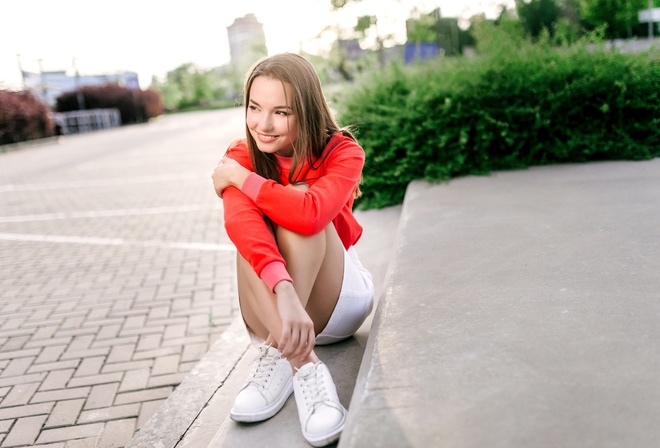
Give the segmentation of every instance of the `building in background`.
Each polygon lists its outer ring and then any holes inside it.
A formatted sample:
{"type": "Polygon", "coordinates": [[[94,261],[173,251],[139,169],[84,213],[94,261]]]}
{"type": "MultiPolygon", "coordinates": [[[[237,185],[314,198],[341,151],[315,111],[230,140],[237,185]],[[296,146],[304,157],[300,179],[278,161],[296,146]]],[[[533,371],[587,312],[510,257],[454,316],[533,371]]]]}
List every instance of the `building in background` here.
{"type": "Polygon", "coordinates": [[[138,74],[134,72],[126,72],[114,74],[100,75],[67,75],[65,71],[46,71],[38,73],[25,71],[22,70],[23,86],[51,108],[55,105],[57,97],[63,93],[76,90],[81,87],[88,86],[98,86],[106,84],[117,84],[132,90],[139,90],[138,74]]]}
{"type": "Polygon", "coordinates": [[[262,25],[257,19],[254,14],[248,14],[241,18],[236,18],[232,24],[227,27],[228,38],[230,50],[231,64],[240,69],[248,67],[260,58],[267,55],[267,50],[264,30],[262,25]]]}

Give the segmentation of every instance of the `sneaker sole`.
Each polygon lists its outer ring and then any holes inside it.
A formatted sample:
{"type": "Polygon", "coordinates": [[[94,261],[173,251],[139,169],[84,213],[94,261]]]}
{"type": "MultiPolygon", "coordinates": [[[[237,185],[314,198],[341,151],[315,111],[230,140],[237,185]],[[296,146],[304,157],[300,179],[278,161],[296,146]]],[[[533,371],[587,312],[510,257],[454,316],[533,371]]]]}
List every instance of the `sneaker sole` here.
{"type": "Polygon", "coordinates": [[[243,413],[235,411],[232,407],[230,411],[230,418],[236,422],[249,423],[259,422],[270,418],[279,412],[293,392],[293,379],[290,378],[284,390],[285,392],[281,394],[279,398],[270,405],[255,412],[249,413],[243,413]]]}
{"type": "Polygon", "coordinates": [[[339,427],[330,433],[319,436],[316,436],[316,438],[310,436],[303,431],[303,435],[306,441],[311,445],[315,447],[324,447],[338,440],[340,437],[345,425],[346,418],[345,416],[339,427]]]}

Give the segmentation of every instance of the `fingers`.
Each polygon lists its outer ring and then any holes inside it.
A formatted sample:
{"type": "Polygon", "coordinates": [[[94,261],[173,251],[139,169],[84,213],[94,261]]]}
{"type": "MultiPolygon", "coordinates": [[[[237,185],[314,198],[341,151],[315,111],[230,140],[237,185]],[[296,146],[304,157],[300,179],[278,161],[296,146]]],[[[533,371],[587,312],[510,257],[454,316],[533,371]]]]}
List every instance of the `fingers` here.
{"type": "Polygon", "coordinates": [[[211,177],[213,182],[215,192],[221,199],[222,197],[222,193],[224,189],[219,183],[218,179],[216,177],[216,173],[215,170],[211,177]]]}
{"type": "Polygon", "coordinates": [[[226,158],[221,159],[218,164],[217,166],[235,166],[239,165],[239,163],[233,159],[225,157],[226,158]]]}
{"type": "Polygon", "coordinates": [[[294,359],[304,359],[310,354],[314,347],[315,340],[315,336],[312,324],[306,322],[289,328],[283,327],[282,335],[278,344],[282,357],[289,360],[294,359]]]}
{"type": "Polygon", "coordinates": [[[296,354],[299,350],[300,335],[299,331],[293,331],[291,334],[291,338],[288,345],[286,349],[287,351],[286,356],[285,354],[286,359],[294,359],[296,354]]]}
{"type": "Polygon", "coordinates": [[[315,337],[313,329],[313,325],[312,327],[306,327],[299,335],[299,339],[295,349],[291,356],[291,359],[298,359],[302,360],[306,358],[312,350],[314,346],[315,337]]]}
{"type": "Polygon", "coordinates": [[[290,337],[290,329],[285,326],[282,329],[282,334],[279,341],[278,342],[278,349],[280,350],[282,358],[287,359],[288,359],[286,355],[290,337]]]}
{"type": "Polygon", "coordinates": [[[290,360],[297,359],[302,356],[308,356],[311,352],[315,343],[314,323],[303,307],[295,291],[291,282],[285,281],[281,281],[275,287],[275,292],[277,296],[277,307],[282,326],[280,336],[278,342],[278,347],[283,358],[290,360]]]}
{"type": "Polygon", "coordinates": [[[299,359],[302,361],[309,357],[309,356],[314,348],[315,344],[315,339],[316,339],[314,331],[313,330],[308,333],[308,336],[305,347],[299,359]]]}
{"type": "Polygon", "coordinates": [[[227,187],[227,182],[223,175],[222,160],[214,170],[211,176],[217,196],[218,195],[221,199],[223,190],[227,187]]]}

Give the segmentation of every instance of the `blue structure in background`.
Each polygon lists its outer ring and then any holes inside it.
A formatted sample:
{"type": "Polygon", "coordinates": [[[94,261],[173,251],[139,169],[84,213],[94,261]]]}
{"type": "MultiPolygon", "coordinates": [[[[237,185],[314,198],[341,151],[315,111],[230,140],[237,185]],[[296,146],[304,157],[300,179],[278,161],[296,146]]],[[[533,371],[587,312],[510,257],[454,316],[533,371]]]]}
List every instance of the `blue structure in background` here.
{"type": "Polygon", "coordinates": [[[431,43],[422,42],[418,43],[409,43],[405,44],[404,55],[404,60],[405,64],[409,64],[413,62],[424,61],[437,58],[439,54],[444,54],[444,50],[440,48],[437,43],[431,43]]]}

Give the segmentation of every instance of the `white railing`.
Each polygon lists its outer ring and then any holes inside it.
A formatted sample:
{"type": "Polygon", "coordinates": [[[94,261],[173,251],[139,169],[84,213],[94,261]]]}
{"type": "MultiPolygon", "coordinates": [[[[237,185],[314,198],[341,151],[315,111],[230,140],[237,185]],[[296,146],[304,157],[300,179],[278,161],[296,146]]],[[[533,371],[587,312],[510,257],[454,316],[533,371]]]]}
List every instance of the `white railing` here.
{"type": "Polygon", "coordinates": [[[113,108],[109,109],[96,109],[54,113],[54,120],[57,127],[59,127],[59,132],[63,135],[91,132],[121,126],[121,117],[118,109],[113,108]]]}

